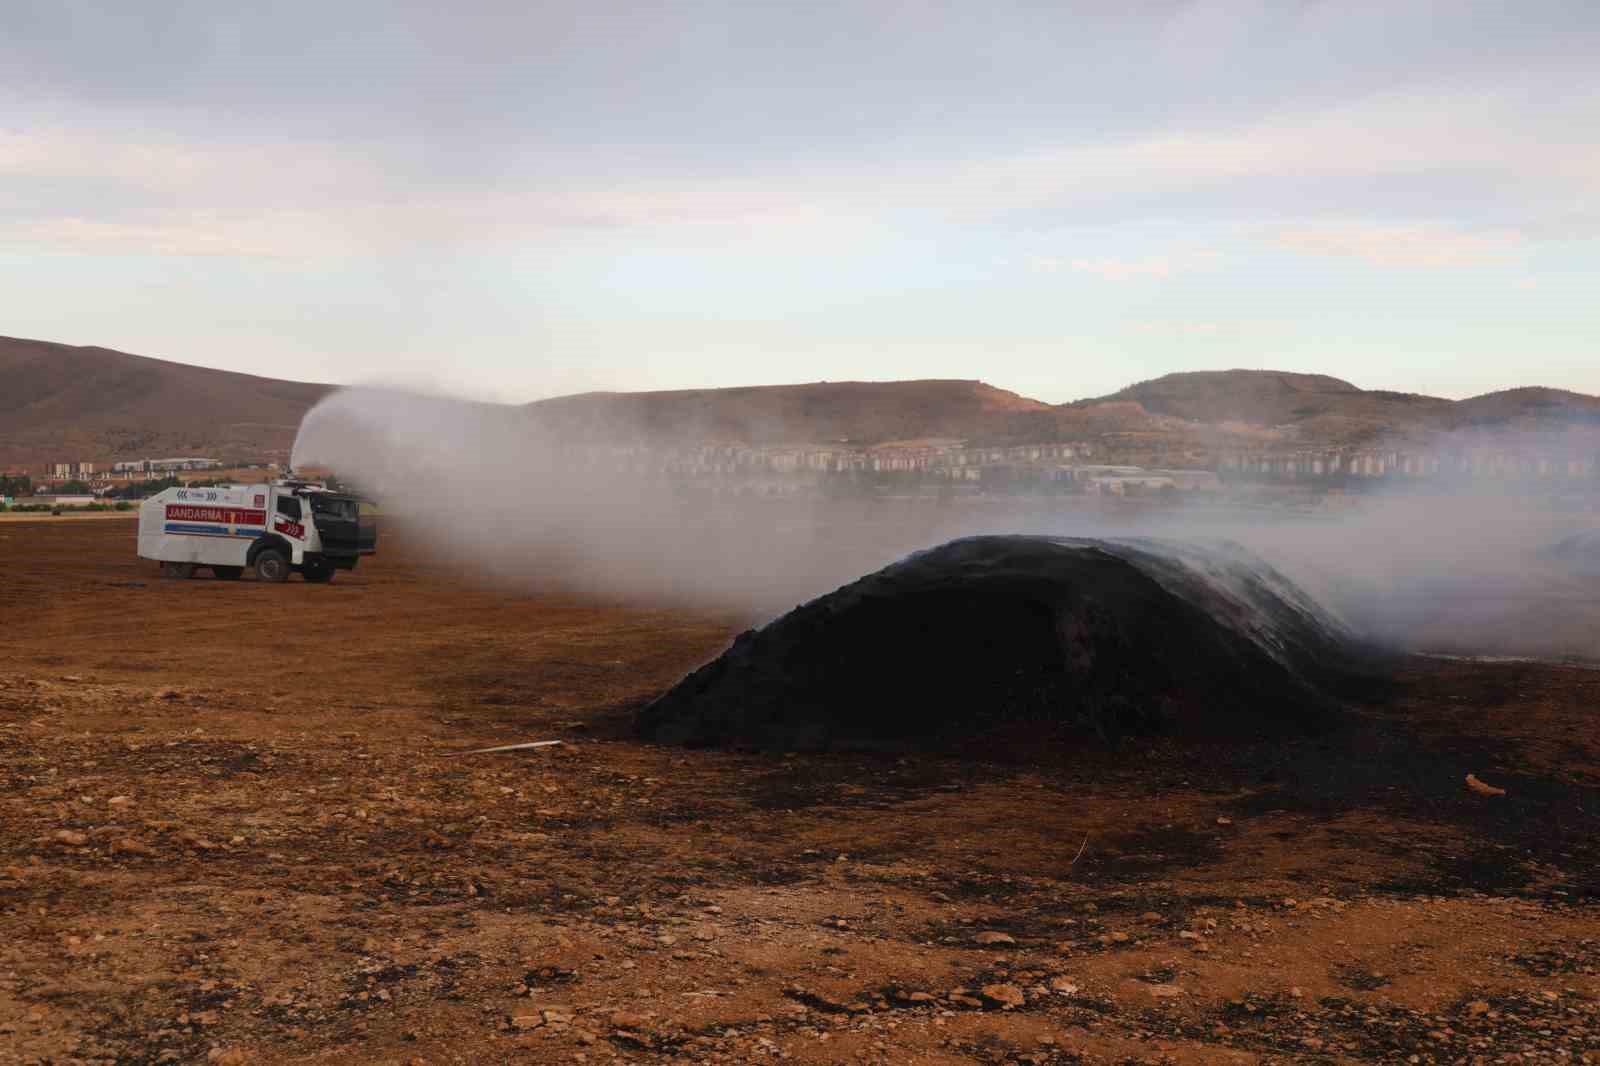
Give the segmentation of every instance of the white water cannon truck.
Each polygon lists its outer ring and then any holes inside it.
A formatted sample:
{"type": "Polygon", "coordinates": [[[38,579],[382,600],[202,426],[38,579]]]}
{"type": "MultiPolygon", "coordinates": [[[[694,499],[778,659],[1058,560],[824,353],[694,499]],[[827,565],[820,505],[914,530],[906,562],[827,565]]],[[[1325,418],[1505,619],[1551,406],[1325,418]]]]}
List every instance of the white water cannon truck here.
{"type": "Polygon", "coordinates": [[[309,582],[330,582],[338,570],[354,568],[362,556],[376,553],[377,515],[356,496],[329,490],[319,482],[288,479],[262,484],[169,488],[143,502],[139,513],[138,556],[160,562],[162,576],[185,579],[206,568],[218,579],[237,580],[251,567],[259,581],[282,582],[297,571],[309,582]]]}

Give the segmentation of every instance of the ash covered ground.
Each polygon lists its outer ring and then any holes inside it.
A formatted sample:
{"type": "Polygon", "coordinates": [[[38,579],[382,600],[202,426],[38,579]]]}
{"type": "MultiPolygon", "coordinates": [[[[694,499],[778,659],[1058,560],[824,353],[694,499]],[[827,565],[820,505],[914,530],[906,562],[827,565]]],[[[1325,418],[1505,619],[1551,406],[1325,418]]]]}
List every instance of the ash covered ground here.
{"type": "Polygon", "coordinates": [[[1405,659],[1386,691],[1347,702],[1336,728],[1216,741],[1132,734],[1084,747],[1070,760],[948,752],[755,754],[639,743],[633,716],[692,669],[716,656],[752,618],[480,590],[407,556],[401,539],[333,586],[161,581],[133,556],[133,523],[59,521],[0,525],[0,577],[7,591],[0,686],[0,1062],[334,1062],[1259,1063],[1600,1061],[1599,672],[1571,665],[1405,659]],[[446,757],[462,747],[559,737],[563,747],[508,756],[446,757]],[[1490,797],[1464,787],[1467,772],[1507,791],[1490,797]]]}

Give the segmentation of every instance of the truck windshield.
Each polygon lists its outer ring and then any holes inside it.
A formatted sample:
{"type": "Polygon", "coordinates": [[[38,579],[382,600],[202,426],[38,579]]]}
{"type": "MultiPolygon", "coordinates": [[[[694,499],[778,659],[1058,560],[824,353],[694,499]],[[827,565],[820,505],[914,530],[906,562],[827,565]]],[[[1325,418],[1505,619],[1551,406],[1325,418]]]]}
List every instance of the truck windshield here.
{"type": "Polygon", "coordinates": [[[348,521],[356,521],[358,516],[358,503],[355,499],[314,494],[309,497],[313,514],[337,520],[348,521]]]}

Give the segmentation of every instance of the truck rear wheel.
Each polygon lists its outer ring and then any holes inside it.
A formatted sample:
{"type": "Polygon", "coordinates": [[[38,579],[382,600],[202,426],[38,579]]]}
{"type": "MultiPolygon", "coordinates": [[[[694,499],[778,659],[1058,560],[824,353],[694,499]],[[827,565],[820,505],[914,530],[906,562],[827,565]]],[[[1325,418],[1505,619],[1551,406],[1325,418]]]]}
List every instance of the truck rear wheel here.
{"type": "Polygon", "coordinates": [[[254,567],[258,581],[277,583],[286,582],[291,571],[289,560],[284,553],[276,549],[267,549],[260,552],[255,559],[254,567]]]}
{"type": "Polygon", "coordinates": [[[212,566],[213,575],[218,579],[231,581],[240,579],[243,572],[243,567],[233,566],[212,566]]]}
{"type": "Polygon", "coordinates": [[[160,571],[162,577],[170,579],[188,579],[192,577],[195,569],[194,564],[179,562],[161,562],[160,571]]]}

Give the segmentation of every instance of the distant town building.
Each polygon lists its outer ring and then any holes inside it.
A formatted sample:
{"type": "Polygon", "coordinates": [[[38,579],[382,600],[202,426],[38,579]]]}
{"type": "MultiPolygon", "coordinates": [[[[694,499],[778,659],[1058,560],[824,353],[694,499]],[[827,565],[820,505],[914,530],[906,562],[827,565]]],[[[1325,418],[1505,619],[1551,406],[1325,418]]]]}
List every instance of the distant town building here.
{"type": "Polygon", "coordinates": [[[176,457],[178,458],[146,459],[114,462],[111,469],[115,474],[166,473],[200,470],[221,469],[224,465],[219,459],[200,457],[176,457]]]}
{"type": "Polygon", "coordinates": [[[97,468],[96,464],[92,462],[71,461],[46,464],[45,469],[45,476],[61,479],[94,477],[97,468]]]}
{"type": "Polygon", "coordinates": [[[1229,476],[1250,480],[1296,480],[1339,477],[1412,479],[1455,478],[1530,481],[1566,479],[1594,479],[1600,472],[1599,457],[1591,453],[1556,453],[1484,446],[1436,449],[1355,448],[1234,453],[1221,456],[1220,469],[1229,476]]]}

